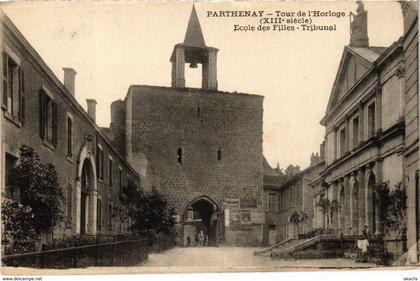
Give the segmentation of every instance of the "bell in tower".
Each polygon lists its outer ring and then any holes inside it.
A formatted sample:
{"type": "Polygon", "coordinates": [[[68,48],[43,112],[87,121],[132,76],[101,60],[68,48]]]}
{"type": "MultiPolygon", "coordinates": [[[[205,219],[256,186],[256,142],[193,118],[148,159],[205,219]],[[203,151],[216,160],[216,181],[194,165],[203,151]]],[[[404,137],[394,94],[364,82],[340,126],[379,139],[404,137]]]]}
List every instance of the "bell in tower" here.
{"type": "Polygon", "coordinates": [[[190,68],[197,68],[198,64],[202,64],[202,88],[205,89],[217,90],[217,55],[218,49],[206,46],[199,21],[196,13],[195,6],[193,6],[184,40],[184,42],[176,45],[175,46],[171,56],[172,70],[172,87],[181,88],[185,88],[185,64],[188,63],[190,68]]]}

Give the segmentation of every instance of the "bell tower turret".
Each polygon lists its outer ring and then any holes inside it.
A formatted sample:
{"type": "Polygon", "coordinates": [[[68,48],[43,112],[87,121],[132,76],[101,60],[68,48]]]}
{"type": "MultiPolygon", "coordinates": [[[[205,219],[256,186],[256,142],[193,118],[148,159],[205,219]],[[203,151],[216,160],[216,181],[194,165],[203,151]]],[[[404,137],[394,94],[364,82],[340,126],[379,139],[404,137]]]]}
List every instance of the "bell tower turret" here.
{"type": "Polygon", "coordinates": [[[205,89],[217,90],[218,87],[217,82],[217,55],[218,49],[206,46],[196,11],[194,6],[193,6],[184,40],[184,42],[176,45],[175,46],[171,56],[172,70],[172,87],[181,88],[185,88],[185,64],[189,63],[190,68],[197,68],[197,64],[202,64],[202,88],[205,89]]]}

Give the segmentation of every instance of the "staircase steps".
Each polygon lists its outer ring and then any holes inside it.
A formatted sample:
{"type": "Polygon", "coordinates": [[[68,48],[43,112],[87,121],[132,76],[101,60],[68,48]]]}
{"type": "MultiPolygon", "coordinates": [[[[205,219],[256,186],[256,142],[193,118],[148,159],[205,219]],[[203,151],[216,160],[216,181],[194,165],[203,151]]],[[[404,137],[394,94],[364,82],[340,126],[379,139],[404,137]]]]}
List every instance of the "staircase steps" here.
{"type": "Polygon", "coordinates": [[[279,243],[265,249],[257,251],[254,252],[254,255],[269,256],[271,256],[272,253],[275,252],[283,251],[301,243],[307,239],[295,239],[291,238],[283,241],[279,243]]]}
{"type": "Polygon", "coordinates": [[[322,241],[337,240],[338,237],[335,235],[321,235],[307,239],[304,239],[296,240],[292,243],[281,248],[275,249],[272,250],[270,256],[273,258],[282,258],[286,257],[290,255],[291,256],[295,253],[301,251],[303,251],[321,242],[322,241]]]}
{"type": "Polygon", "coordinates": [[[267,248],[262,250],[254,251],[254,255],[270,256],[271,252],[276,249],[281,249],[288,246],[288,245],[292,244],[295,239],[291,238],[289,238],[267,248]]]}

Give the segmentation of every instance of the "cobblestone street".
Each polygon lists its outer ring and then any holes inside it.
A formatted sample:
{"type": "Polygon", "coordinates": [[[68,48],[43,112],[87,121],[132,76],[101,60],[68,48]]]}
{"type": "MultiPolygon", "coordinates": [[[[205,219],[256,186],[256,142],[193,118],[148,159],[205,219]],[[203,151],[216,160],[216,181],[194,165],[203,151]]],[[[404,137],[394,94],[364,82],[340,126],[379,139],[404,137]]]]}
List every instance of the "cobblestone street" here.
{"type": "Polygon", "coordinates": [[[345,269],[352,268],[363,268],[376,267],[372,264],[358,263],[348,259],[288,260],[274,260],[269,257],[263,256],[257,256],[252,253],[258,248],[224,247],[209,247],[205,248],[176,248],[160,254],[150,254],[148,261],[144,263],[143,269],[148,272],[156,272],[160,271],[169,272],[189,272],[206,271],[210,272],[221,271],[276,271],[289,270],[293,268],[316,268],[320,267],[328,269],[332,269],[340,267],[345,269]]]}
{"type": "MultiPolygon", "coordinates": [[[[274,260],[269,257],[263,256],[257,256],[252,253],[259,248],[229,247],[209,247],[201,248],[198,247],[194,248],[176,248],[157,254],[149,254],[148,260],[136,266],[126,267],[91,267],[80,269],[66,269],[65,274],[111,274],[174,273],[195,273],[234,272],[268,272],[291,271],[311,271],[315,269],[334,270],[364,269],[375,268],[377,265],[364,263],[356,263],[349,259],[280,260],[274,260]]],[[[46,270],[27,268],[19,268],[19,274],[39,274],[46,270]]],[[[3,273],[7,275],[16,271],[13,267],[3,268],[3,273]]],[[[63,274],[63,270],[49,269],[47,274],[63,274]]]]}

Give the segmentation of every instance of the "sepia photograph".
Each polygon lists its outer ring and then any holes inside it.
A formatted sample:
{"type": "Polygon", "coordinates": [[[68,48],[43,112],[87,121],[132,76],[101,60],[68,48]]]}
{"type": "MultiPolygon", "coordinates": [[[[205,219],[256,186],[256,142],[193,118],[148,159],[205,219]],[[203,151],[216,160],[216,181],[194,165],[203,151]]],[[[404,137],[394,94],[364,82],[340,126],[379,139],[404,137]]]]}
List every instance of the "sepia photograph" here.
{"type": "MultiPolygon", "coordinates": [[[[0,145],[1,227],[1,275],[8,276],[123,274],[223,273],[243,272],[370,271],[396,270],[402,272],[414,269],[419,265],[420,251],[419,123],[418,82],[418,3],[414,1],[243,1],[235,2],[37,1],[0,2],[0,43],[2,64],[0,145]]],[[[402,275],[396,280],[417,281],[412,275],[402,275]]]]}

